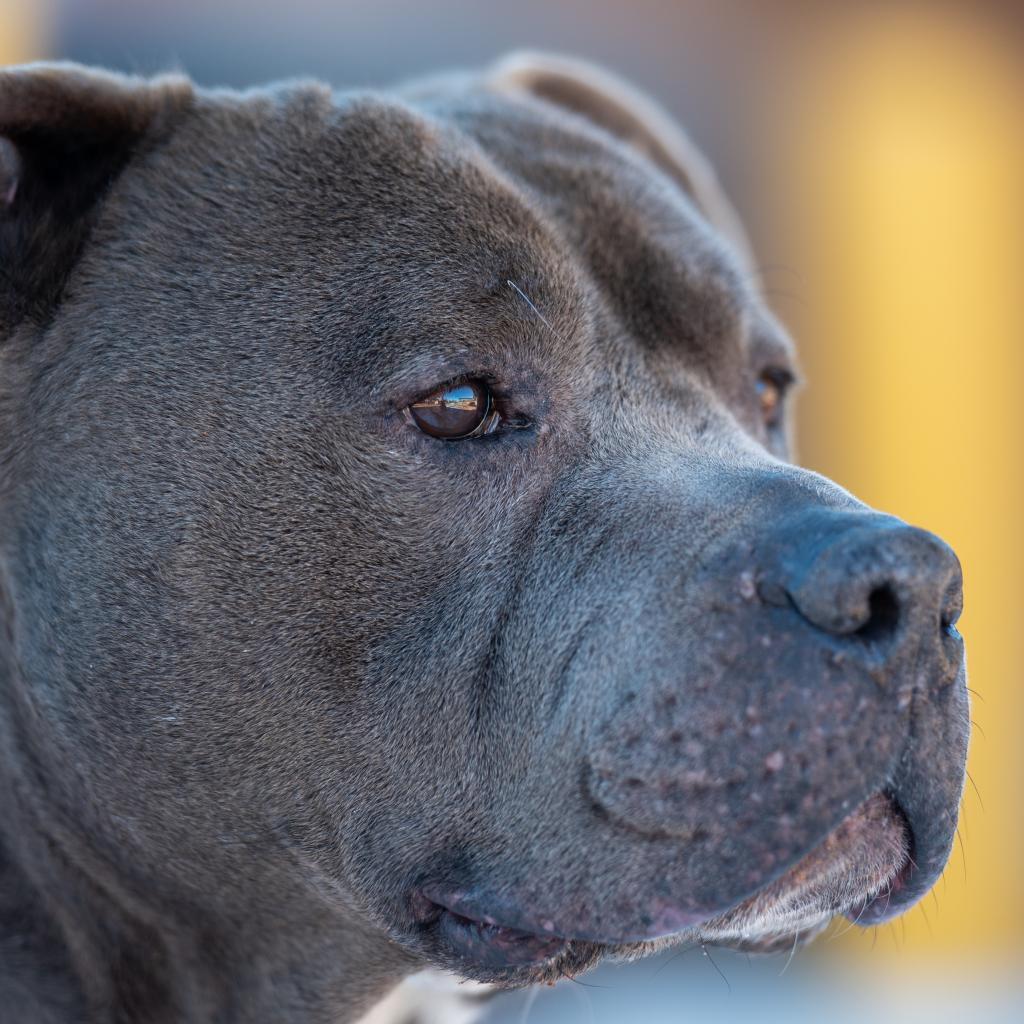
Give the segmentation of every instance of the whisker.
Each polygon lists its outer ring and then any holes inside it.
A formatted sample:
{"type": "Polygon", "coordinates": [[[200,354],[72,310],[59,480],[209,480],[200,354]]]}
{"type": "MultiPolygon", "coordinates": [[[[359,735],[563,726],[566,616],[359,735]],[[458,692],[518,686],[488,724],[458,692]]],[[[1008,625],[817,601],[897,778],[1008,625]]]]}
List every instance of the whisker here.
{"type": "MultiPolygon", "coordinates": [[[[847,921],[845,925],[828,937],[827,941],[831,942],[840,938],[853,928],[859,919],[859,914],[857,919],[847,921]]],[[[863,914],[863,907],[861,912],[863,914]]]]}
{"type": "Polygon", "coordinates": [[[977,797],[979,805],[984,813],[985,810],[981,795],[977,785],[968,769],[966,773],[968,779],[977,797]]]}
{"type": "Polygon", "coordinates": [[[607,986],[594,983],[583,982],[576,978],[566,973],[560,969],[560,973],[563,978],[581,987],[597,989],[612,990],[615,986],[607,986]]]}
{"type": "Polygon", "coordinates": [[[957,825],[955,832],[957,840],[960,848],[964,879],[965,883],[967,882],[967,874],[966,855],[964,846],[959,827],[957,825]]]}
{"type": "Polygon", "coordinates": [[[547,318],[542,314],[538,308],[519,286],[509,278],[506,283],[522,298],[533,312],[558,340],[563,340],[547,318]]]}
{"type": "Polygon", "coordinates": [[[967,808],[962,802],[958,810],[958,823],[962,825],[964,834],[969,838],[970,834],[970,825],[967,808]]]}
{"type": "Polygon", "coordinates": [[[731,984],[718,966],[708,952],[705,944],[702,941],[700,944],[703,956],[708,960],[725,983],[729,992],[730,996],[732,992],[732,988],[731,984]]]}
{"type": "Polygon", "coordinates": [[[888,889],[886,893],[885,902],[885,906],[883,912],[883,914],[887,913],[889,908],[892,892],[892,882],[890,882],[888,889]]]}
{"type": "Polygon", "coordinates": [[[786,962],[778,977],[781,977],[785,974],[794,958],[797,948],[800,935],[800,931],[798,928],[794,937],[793,945],[786,962]]]}
{"type": "MultiPolygon", "coordinates": [[[[831,937],[829,941],[839,938],[853,927],[858,924],[863,914],[872,900],[865,899],[856,917],[851,921],[836,935],[831,937]]],[[[891,892],[891,884],[890,889],[891,892]]]]}
{"type": "Polygon", "coordinates": [[[696,947],[696,943],[683,947],[665,960],[660,964],[651,976],[650,981],[652,981],[659,976],[662,971],[672,963],[679,958],[696,947]]]}
{"type": "MultiPolygon", "coordinates": [[[[588,992],[585,991],[579,994],[584,999],[589,1020],[593,1023],[595,1019],[593,1004],[588,992]]],[[[559,968],[559,972],[564,979],[574,982],[575,984],[584,989],[594,987],[605,987],[603,986],[586,985],[567,974],[559,968]]]]}

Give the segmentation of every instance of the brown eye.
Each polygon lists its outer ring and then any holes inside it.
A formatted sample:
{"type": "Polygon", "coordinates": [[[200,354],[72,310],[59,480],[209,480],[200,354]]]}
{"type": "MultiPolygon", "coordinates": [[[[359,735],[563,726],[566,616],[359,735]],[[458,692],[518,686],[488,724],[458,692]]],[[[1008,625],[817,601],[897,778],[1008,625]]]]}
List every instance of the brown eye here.
{"type": "Polygon", "coordinates": [[[763,421],[767,427],[772,428],[777,426],[781,423],[785,393],[789,380],[788,374],[771,371],[766,371],[760,375],[756,383],[756,387],[763,421]]]}
{"type": "Polygon", "coordinates": [[[425,434],[442,439],[457,440],[488,433],[497,423],[497,414],[492,411],[491,394],[486,385],[478,381],[468,381],[443,388],[410,405],[406,411],[409,417],[425,434]]]}

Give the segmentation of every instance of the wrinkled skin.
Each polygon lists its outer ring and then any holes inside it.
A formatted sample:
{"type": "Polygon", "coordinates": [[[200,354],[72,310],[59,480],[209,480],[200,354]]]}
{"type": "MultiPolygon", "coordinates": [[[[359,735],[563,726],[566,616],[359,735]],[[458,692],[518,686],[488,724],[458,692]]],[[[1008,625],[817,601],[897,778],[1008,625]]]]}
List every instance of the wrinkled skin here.
{"type": "Polygon", "coordinates": [[[473,978],[516,985],[578,971],[600,959],[700,939],[760,950],[793,945],[842,912],[869,923],[906,909],[932,885],[949,854],[963,778],[968,722],[959,615],[960,568],[941,540],[868,509],[831,481],[788,464],[785,422],[765,423],[757,385],[764,372],[792,374],[789,342],[756,293],[736,225],[701,161],[632,94],[573,65],[532,68],[412,85],[389,95],[338,95],[304,84],[241,95],[40,69],[0,74],[0,243],[4,265],[0,355],[1,941],[19,952],[0,965],[0,997],[26,1019],[171,1022],[352,1020],[403,975],[431,963],[473,978]],[[502,422],[490,435],[452,443],[424,435],[401,410],[445,383],[466,377],[488,383],[502,422]]]}

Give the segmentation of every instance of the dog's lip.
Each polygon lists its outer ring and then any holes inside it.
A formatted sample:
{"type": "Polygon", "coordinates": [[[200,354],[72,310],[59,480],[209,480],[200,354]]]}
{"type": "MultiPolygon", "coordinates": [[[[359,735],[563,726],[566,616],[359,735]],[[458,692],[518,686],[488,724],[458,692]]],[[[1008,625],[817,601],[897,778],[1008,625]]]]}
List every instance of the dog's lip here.
{"type": "Polygon", "coordinates": [[[866,927],[882,924],[906,911],[904,895],[919,872],[912,853],[908,853],[903,864],[885,890],[861,901],[843,915],[855,924],[866,927]]]}
{"type": "MultiPolygon", "coordinates": [[[[936,828],[907,812],[903,803],[893,796],[893,803],[903,818],[909,841],[909,846],[902,864],[892,879],[883,890],[862,900],[845,912],[844,916],[859,926],[870,927],[885,923],[901,915],[916,903],[930,890],[945,868],[952,839],[940,836],[936,838],[936,828]],[[918,829],[915,824],[925,826],[918,829]]],[[[948,828],[952,832],[955,826],[955,819],[948,828]]]]}
{"type": "Polygon", "coordinates": [[[562,927],[554,918],[527,919],[521,913],[507,909],[500,911],[497,917],[484,908],[495,903],[476,892],[464,890],[448,890],[436,885],[427,884],[417,891],[414,903],[416,916],[421,923],[429,921],[441,911],[488,928],[495,928],[520,936],[531,936],[538,940],[564,945],[569,942],[583,942],[600,945],[616,945],[649,941],[685,931],[717,916],[723,911],[719,908],[696,911],[684,910],[666,902],[658,901],[644,917],[644,925],[633,931],[614,935],[584,934],[577,929],[562,927]]]}
{"type": "Polygon", "coordinates": [[[500,923],[492,916],[470,909],[463,894],[442,892],[434,887],[426,886],[414,894],[414,911],[421,924],[433,924],[438,930],[446,944],[460,957],[486,967],[503,969],[533,966],[553,958],[564,950],[569,940],[545,926],[542,931],[521,929],[500,923]]]}
{"type": "MultiPolygon", "coordinates": [[[[777,878],[741,899],[720,907],[687,907],[659,898],[643,908],[637,907],[637,924],[611,934],[598,930],[568,927],[556,917],[530,917],[518,906],[504,902],[481,890],[456,888],[428,882],[415,891],[412,902],[414,916],[420,924],[433,922],[442,912],[454,918],[495,932],[484,932],[484,939],[500,936],[501,942],[513,941],[524,954],[532,941],[537,949],[551,947],[556,953],[558,944],[579,943],[608,947],[647,942],[699,929],[702,925],[720,923],[726,916],[739,910],[791,875],[799,877],[809,859],[819,852],[842,825],[777,878]]],[[[881,893],[869,895],[852,907],[834,907],[828,915],[842,914],[861,924],[873,924],[899,913],[900,893],[918,873],[911,848],[892,881],[881,893]]],[[[884,798],[907,826],[906,816],[888,793],[880,792],[872,800],[884,798]]],[[[859,812],[855,811],[844,822],[849,821],[859,812]]],[[[907,833],[913,845],[912,831],[907,833]]]]}

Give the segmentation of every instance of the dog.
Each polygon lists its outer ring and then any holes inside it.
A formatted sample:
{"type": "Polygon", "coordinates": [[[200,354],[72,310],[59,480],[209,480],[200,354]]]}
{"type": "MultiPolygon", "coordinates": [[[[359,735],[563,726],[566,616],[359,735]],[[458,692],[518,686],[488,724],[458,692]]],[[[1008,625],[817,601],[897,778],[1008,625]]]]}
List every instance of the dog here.
{"type": "Polygon", "coordinates": [[[656,103],[601,69],[569,59],[520,53],[480,72],[443,75],[380,92],[339,93],[302,81],[246,92],[198,89],[180,76],[138,79],[57,63],[0,72],[0,942],[0,1019],[13,1022],[355,1021],[406,976],[430,966],[497,987],[551,981],[599,962],[697,941],[760,951],[796,947],[838,914],[871,925],[905,911],[933,886],[951,851],[969,740],[959,563],[941,539],[862,504],[837,484],[789,462],[789,394],[798,377],[790,341],[757,292],[749,245],[707,162],[656,103]]]}

